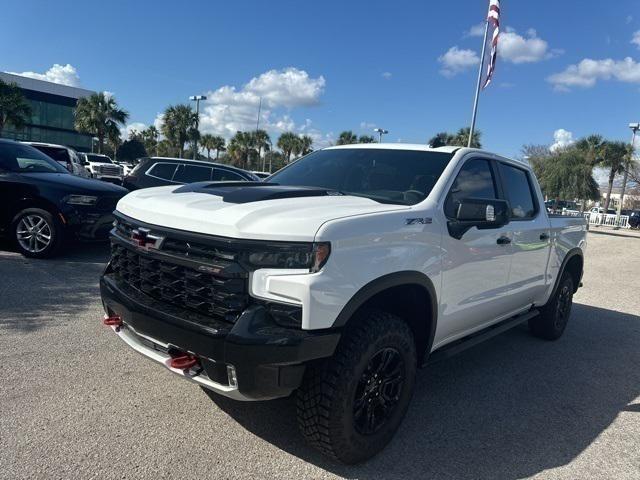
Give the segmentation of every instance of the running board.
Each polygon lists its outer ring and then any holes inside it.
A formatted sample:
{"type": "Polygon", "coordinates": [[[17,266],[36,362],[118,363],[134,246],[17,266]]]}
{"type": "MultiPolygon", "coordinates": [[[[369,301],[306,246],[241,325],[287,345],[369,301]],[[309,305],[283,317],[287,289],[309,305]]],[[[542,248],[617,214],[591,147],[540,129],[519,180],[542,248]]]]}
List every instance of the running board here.
{"type": "Polygon", "coordinates": [[[527,312],[498,323],[480,331],[444,346],[429,355],[427,359],[421,366],[430,365],[437,362],[451,357],[465,350],[485,341],[510,329],[518,325],[523,322],[540,315],[538,310],[531,310],[527,312]]]}

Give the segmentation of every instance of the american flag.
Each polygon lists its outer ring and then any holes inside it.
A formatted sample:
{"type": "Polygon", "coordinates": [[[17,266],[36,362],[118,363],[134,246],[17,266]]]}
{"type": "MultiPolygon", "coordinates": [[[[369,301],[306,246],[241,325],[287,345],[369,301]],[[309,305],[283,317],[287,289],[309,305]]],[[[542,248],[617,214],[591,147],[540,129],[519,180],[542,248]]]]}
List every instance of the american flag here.
{"type": "Polygon", "coordinates": [[[493,27],[493,31],[491,41],[491,47],[490,58],[487,67],[487,73],[485,81],[482,89],[486,88],[490,83],[495,69],[497,56],[497,48],[500,28],[499,28],[500,20],[499,22],[500,12],[500,4],[499,0],[490,0],[489,5],[489,9],[487,19],[489,25],[493,27]]]}

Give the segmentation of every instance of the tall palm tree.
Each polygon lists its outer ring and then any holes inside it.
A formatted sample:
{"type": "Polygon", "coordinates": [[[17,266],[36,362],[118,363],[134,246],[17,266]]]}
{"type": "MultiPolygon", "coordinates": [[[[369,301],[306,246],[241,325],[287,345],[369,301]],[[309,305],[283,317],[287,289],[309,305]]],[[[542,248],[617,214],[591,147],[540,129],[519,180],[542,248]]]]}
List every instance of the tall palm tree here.
{"type": "Polygon", "coordinates": [[[111,128],[117,128],[124,125],[129,117],[129,113],[125,110],[120,108],[112,95],[99,92],[87,97],[79,98],[75,113],[75,126],[78,131],[93,135],[98,138],[98,153],[102,153],[102,151],[107,134],[111,128]]]}
{"type": "Polygon", "coordinates": [[[313,150],[313,140],[310,136],[306,135],[303,135],[299,137],[299,142],[298,151],[300,155],[306,155],[312,152],[313,150]]]}
{"type": "Polygon", "coordinates": [[[358,142],[356,142],[361,144],[365,143],[375,143],[375,139],[373,136],[367,135],[362,135],[358,138],[358,142]]]}
{"type": "Polygon", "coordinates": [[[113,161],[117,160],[117,151],[119,147],[122,143],[120,130],[115,124],[111,124],[108,128],[106,134],[106,138],[107,142],[113,151],[113,161]]]}
{"type": "Polygon", "coordinates": [[[177,152],[180,158],[184,157],[185,143],[193,137],[193,130],[197,120],[196,114],[189,105],[183,104],[168,106],[163,115],[163,119],[161,129],[162,133],[177,152]]]}
{"type": "Polygon", "coordinates": [[[230,141],[228,151],[237,164],[243,168],[248,168],[249,159],[251,154],[255,152],[254,147],[254,140],[253,133],[238,131],[230,141]]]}
{"type": "Polygon", "coordinates": [[[345,145],[358,143],[358,137],[351,131],[345,131],[341,132],[337,141],[337,145],[345,145]]]}
{"type": "Polygon", "coordinates": [[[158,147],[159,139],[158,141],[159,133],[157,129],[153,124],[142,131],[140,135],[145,148],[150,156],[154,151],[156,156],[158,155],[158,147]]]}
{"type": "Polygon", "coordinates": [[[295,133],[291,132],[283,132],[280,136],[277,142],[277,146],[283,153],[286,159],[286,164],[290,163],[292,153],[294,152],[298,144],[298,137],[295,133]]]}
{"type": "Polygon", "coordinates": [[[618,141],[607,141],[603,143],[600,160],[598,164],[608,170],[609,175],[608,180],[607,194],[604,207],[605,213],[609,207],[614,182],[617,175],[624,172],[628,157],[631,153],[631,147],[626,142],[618,141]]]}
{"type": "Polygon", "coordinates": [[[220,136],[213,136],[212,150],[213,149],[217,150],[216,151],[216,161],[217,159],[218,161],[220,152],[225,150],[226,148],[226,143],[224,138],[220,136]]]}
{"type": "MultiPolygon", "coordinates": [[[[254,146],[257,150],[258,158],[258,162],[262,157],[262,151],[266,152],[270,150],[271,141],[270,137],[266,131],[261,129],[257,129],[253,134],[254,138],[254,146]]],[[[263,157],[262,162],[262,166],[261,170],[264,170],[265,166],[264,165],[265,161],[263,157]]]]}
{"type": "Polygon", "coordinates": [[[210,154],[211,150],[215,149],[213,142],[214,136],[210,134],[203,134],[200,138],[200,143],[201,147],[205,149],[207,153],[207,159],[211,161],[211,156],[210,154]]]}
{"type": "Polygon", "coordinates": [[[15,82],[7,83],[0,79],[0,138],[6,125],[11,123],[17,130],[23,129],[31,114],[31,109],[29,105],[26,101],[19,87],[15,82]]]}
{"type": "Polygon", "coordinates": [[[606,142],[602,136],[597,134],[592,134],[577,141],[575,145],[585,155],[586,159],[590,165],[595,166],[602,160],[602,156],[604,152],[606,142]]]}

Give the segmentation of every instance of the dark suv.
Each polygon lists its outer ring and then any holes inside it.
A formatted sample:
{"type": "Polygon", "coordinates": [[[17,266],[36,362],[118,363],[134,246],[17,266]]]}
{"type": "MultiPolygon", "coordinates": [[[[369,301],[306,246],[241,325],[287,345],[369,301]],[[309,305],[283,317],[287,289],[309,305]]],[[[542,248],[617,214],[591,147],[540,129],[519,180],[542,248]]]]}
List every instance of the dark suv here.
{"type": "Polygon", "coordinates": [[[107,183],[72,175],[57,162],[33,147],[13,141],[0,139],[0,233],[9,236],[15,243],[20,252],[26,256],[41,258],[50,257],[57,253],[69,236],[77,236],[91,239],[106,238],[114,219],[112,213],[119,199],[127,193],[127,189],[107,183]]]}
{"type": "Polygon", "coordinates": [[[123,186],[130,190],[159,186],[184,184],[205,181],[260,181],[259,177],[250,172],[227,165],[202,161],[160,157],[147,157],[139,159],[138,165],[123,179],[123,186]]]}

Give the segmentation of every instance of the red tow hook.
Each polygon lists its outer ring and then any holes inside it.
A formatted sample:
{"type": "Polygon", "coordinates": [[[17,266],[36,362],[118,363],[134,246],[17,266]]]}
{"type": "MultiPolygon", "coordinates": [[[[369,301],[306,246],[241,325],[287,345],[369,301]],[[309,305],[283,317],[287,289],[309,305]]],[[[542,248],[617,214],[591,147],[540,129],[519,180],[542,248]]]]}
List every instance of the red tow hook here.
{"type": "Polygon", "coordinates": [[[103,324],[107,326],[111,326],[120,327],[124,324],[120,316],[114,315],[112,316],[105,316],[103,320],[103,324]]]}
{"type": "Polygon", "coordinates": [[[197,359],[193,356],[188,354],[184,354],[176,357],[172,357],[170,360],[169,365],[172,368],[182,370],[187,370],[192,368],[198,363],[197,359]]]}

